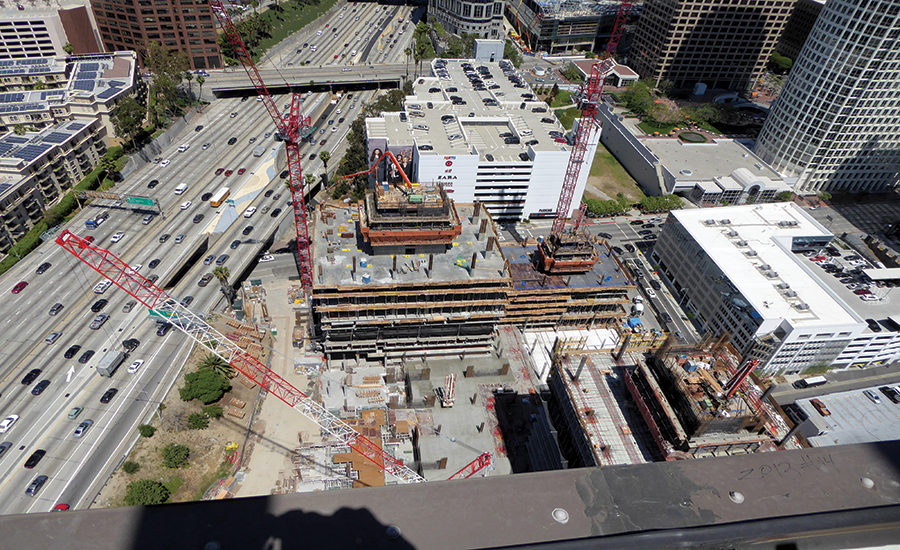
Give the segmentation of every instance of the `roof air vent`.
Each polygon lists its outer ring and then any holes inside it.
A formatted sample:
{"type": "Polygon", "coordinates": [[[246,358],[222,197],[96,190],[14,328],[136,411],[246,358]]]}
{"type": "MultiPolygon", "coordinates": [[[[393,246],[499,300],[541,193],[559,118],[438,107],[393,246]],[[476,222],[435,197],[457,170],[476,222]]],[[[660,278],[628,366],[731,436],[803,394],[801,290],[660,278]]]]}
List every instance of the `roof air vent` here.
{"type": "Polygon", "coordinates": [[[731,224],[731,220],[729,219],[721,219],[723,220],[719,220],[719,223],[723,225],[729,225],[731,224]]]}
{"type": "Polygon", "coordinates": [[[740,240],[736,242],[736,245],[739,246],[743,247],[744,246],[748,246],[748,244],[747,242],[743,240],[740,240]]]}
{"type": "Polygon", "coordinates": [[[805,303],[806,302],[798,304],[795,307],[799,310],[806,310],[810,309],[810,308],[809,304],[805,303]]]}
{"type": "Polygon", "coordinates": [[[704,219],[703,223],[708,226],[715,225],[715,220],[709,219],[705,220],[704,219]]]}
{"type": "Polygon", "coordinates": [[[758,255],[758,253],[754,250],[749,250],[744,253],[748,256],[754,257],[758,255]]]}
{"type": "Polygon", "coordinates": [[[771,269],[771,265],[767,264],[762,264],[764,265],[760,265],[759,268],[760,270],[767,271],[771,269]]]}
{"type": "Polygon", "coordinates": [[[778,277],[778,273],[773,271],[771,271],[766,273],[766,277],[771,278],[776,278],[778,277]]]}
{"type": "Polygon", "coordinates": [[[789,291],[783,292],[784,296],[789,297],[795,297],[797,296],[797,292],[792,290],[787,290],[789,291]]]}
{"type": "Polygon", "coordinates": [[[737,231],[731,230],[726,233],[726,235],[729,237],[738,237],[739,235],[739,233],[737,231]]]}
{"type": "Polygon", "coordinates": [[[777,288],[782,289],[789,289],[790,287],[790,285],[789,284],[785,282],[786,283],[781,283],[777,285],[777,288]]]}

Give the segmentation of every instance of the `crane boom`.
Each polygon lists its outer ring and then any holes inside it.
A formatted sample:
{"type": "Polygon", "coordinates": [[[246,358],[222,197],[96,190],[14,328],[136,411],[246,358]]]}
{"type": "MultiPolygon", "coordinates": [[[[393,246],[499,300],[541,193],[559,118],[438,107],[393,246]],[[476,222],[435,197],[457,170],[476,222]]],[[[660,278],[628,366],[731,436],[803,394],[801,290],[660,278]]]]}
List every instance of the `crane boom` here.
{"type": "MultiPolygon", "coordinates": [[[[58,245],[111,281],[150,310],[151,314],[166,319],[200,345],[204,346],[277,398],[315,422],[325,431],[386,471],[406,483],[425,482],[424,478],[398,460],[374,442],[358,433],[349,425],[271,370],[211,325],[205,316],[187,307],[135,271],[110,251],[98,247],[65,229],[55,240],[58,245]]],[[[484,452],[449,479],[466,479],[492,464],[492,455],[484,452]]]]}
{"type": "Polygon", "coordinates": [[[390,151],[385,151],[373,164],[368,170],[340,177],[339,180],[373,173],[377,168],[382,160],[386,158],[389,158],[397,168],[401,176],[405,183],[408,190],[411,190],[413,185],[409,179],[396,158],[390,151]]]}
{"type": "Polygon", "coordinates": [[[597,126],[596,119],[597,110],[600,102],[604,78],[612,64],[612,60],[624,30],[624,26],[632,7],[633,0],[622,0],[603,58],[600,62],[593,65],[586,84],[582,86],[579,97],[579,108],[583,111],[575,138],[556,211],[556,216],[551,230],[552,234],[560,234],[565,227],[574,193],[585,158],[588,144],[597,126]]]}
{"type": "Polygon", "coordinates": [[[289,111],[285,118],[280,113],[261,76],[221,0],[209,0],[215,14],[237,58],[241,63],[285,143],[288,166],[292,205],[296,228],[300,277],[305,292],[311,292],[313,282],[312,277],[312,263],[308,230],[304,186],[299,148],[300,144],[300,136],[304,135],[311,122],[309,117],[302,117],[300,106],[302,100],[298,94],[294,93],[289,111]]]}

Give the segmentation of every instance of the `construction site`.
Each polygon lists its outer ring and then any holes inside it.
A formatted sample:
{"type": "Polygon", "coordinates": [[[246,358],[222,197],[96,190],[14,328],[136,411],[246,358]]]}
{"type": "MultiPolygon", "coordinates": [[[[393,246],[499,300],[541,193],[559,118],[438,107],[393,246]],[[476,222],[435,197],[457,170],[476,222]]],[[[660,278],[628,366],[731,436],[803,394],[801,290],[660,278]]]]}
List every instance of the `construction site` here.
{"type": "MultiPolygon", "coordinates": [[[[586,51],[602,48],[610,36],[621,1],[561,0],[537,1],[511,0],[505,5],[505,17],[514,30],[512,36],[526,52],[539,52],[555,55],[586,51]]],[[[632,8],[628,23],[632,25],[641,12],[641,3],[632,8]]]]}

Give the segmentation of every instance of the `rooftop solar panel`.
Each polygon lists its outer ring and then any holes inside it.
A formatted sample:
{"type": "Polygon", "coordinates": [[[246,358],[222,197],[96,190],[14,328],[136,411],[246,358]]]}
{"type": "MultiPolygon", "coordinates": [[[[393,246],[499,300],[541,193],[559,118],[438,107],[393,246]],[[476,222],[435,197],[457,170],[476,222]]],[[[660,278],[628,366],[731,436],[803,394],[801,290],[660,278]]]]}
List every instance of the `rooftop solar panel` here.
{"type": "Polygon", "coordinates": [[[11,150],[15,148],[15,145],[8,143],[0,141],[0,156],[4,155],[11,150]]]}
{"type": "Polygon", "coordinates": [[[107,99],[123,91],[123,88],[110,87],[105,90],[96,96],[99,99],[107,99]]]}
{"type": "Polygon", "coordinates": [[[108,82],[109,86],[118,87],[123,87],[127,84],[123,81],[116,80],[112,80],[108,82]]]}
{"type": "Polygon", "coordinates": [[[24,137],[18,136],[8,136],[8,137],[4,139],[8,142],[16,144],[21,144],[28,143],[29,139],[24,137]]]}
{"type": "Polygon", "coordinates": [[[67,129],[72,131],[76,131],[80,130],[86,126],[86,124],[77,122],[72,122],[74,123],[69,124],[67,128],[67,129]]]}
{"type": "Polygon", "coordinates": [[[48,67],[45,66],[41,67],[33,67],[29,69],[29,74],[42,73],[47,73],[51,71],[52,70],[48,67]]]}
{"type": "Polygon", "coordinates": [[[20,92],[14,93],[8,93],[0,94],[0,103],[8,103],[19,102],[25,99],[25,94],[20,92]]]}
{"type": "Polygon", "coordinates": [[[29,163],[40,156],[52,147],[52,145],[42,144],[37,145],[28,145],[11,155],[17,158],[20,158],[29,163]]]}
{"type": "Polygon", "coordinates": [[[95,84],[93,80],[75,80],[72,87],[76,90],[89,91],[93,91],[95,84]]]}
{"type": "Polygon", "coordinates": [[[51,132],[51,133],[43,137],[41,141],[49,143],[59,144],[63,143],[71,137],[71,134],[66,133],[62,132],[51,132]]]}
{"type": "Polygon", "coordinates": [[[4,67],[11,66],[15,64],[15,60],[0,60],[0,67],[4,67]]]}
{"type": "Polygon", "coordinates": [[[76,79],[93,80],[97,78],[98,74],[97,72],[84,72],[84,71],[76,74],[76,79]]]}
{"type": "Polygon", "coordinates": [[[6,104],[0,107],[0,113],[8,113],[32,111],[39,111],[45,109],[45,105],[41,103],[22,103],[18,104],[6,104]]]}
{"type": "Polygon", "coordinates": [[[81,63],[80,66],[80,70],[85,71],[97,71],[101,68],[99,63],[81,63]]]}
{"type": "Polygon", "coordinates": [[[53,98],[56,96],[60,96],[64,94],[64,90],[54,90],[42,92],[40,97],[42,101],[53,98]]]}
{"type": "Polygon", "coordinates": [[[8,183],[2,183],[4,184],[0,184],[0,195],[4,194],[8,190],[13,187],[13,185],[8,183]]]}

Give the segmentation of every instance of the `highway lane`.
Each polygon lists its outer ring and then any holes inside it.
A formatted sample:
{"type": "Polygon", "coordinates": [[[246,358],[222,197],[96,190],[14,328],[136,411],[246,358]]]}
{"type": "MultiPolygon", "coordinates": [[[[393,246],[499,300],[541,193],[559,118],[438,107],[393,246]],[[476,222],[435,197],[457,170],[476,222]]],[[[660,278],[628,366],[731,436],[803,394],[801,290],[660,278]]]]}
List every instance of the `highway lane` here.
{"type": "MultiPolygon", "coordinates": [[[[7,330],[8,345],[4,348],[2,414],[19,413],[22,419],[0,441],[12,441],[17,445],[0,460],[0,512],[15,513],[33,509],[35,500],[23,496],[24,488],[38,472],[52,477],[40,494],[81,501],[92,496],[84,493],[88,486],[117,464],[109,460],[108,451],[121,443],[151,408],[146,400],[133,401],[134,394],[155,396],[163,391],[164,381],[175,379],[170,365],[180,364],[176,357],[187,349],[179,332],[169,332],[170,349],[158,346],[154,323],[148,323],[146,313],[137,308],[129,314],[120,313],[122,305],[131,298],[114,288],[103,295],[111,301],[104,310],[112,317],[98,332],[87,329],[87,324],[95,314],[88,309],[97,297],[90,289],[100,277],[54,244],[46,244],[12,270],[3,287],[11,286],[21,278],[32,280],[32,286],[0,303],[9,324],[15,323],[19,330],[7,330]],[[132,358],[162,350],[155,359],[144,366],[150,386],[132,381],[120,371],[112,380],[102,379],[92,372],[105,351],[131,335],[143,342],[132,358]],[[73,423],[64,417],[71,407],[83,403],[98,403],[99,397],[109,386],[121,389],[114,401],[134,403],[111,418],[93,418],[98,424],[89,432],[91,444],[69,441],[73,423]],[[41,396],[31,396],[29,388],[18,383],[23,374],[37,365],[45,369],[42,378],[52,379],[50,387],[41,396]],[[98,352],[85,366],[60,356],[72,342],[98,352]],[[20,468],[25,458],[38,447],[49,450],[35,473],[20,468]],[[60,326],[64,335],[52,346],[42,343],[47,333],[60,326]],[[55,301],[69,302],[61,314],[51,318],[47,312],[55,301]],[[53,267],[42,276],[32,273],[42,261],[51,261],[53,267]],[[76,375],[66,383],[66,371],[76,364],[76,375]],[[15,342],[11,334],[18,332],[29,335],[15,342]]],[[[193,224],[189,215],[173,214],[176,203],[185,196],[198,197],[212,184],[199,185],[181,197],[172,196],[173,183],[179,180],[196,181],[212,172],[220,160],[211,155],[206,159],[196,160],[194,144],[189,152],[178,155],[172,152],[182,141],[175,142],[165,153],[175,159],[168,168],[168,178],[159,178],[160,167],[152,164],[121,185],[121,190],[159,197],[163,209],[169,213],[165,226],[156,220],[148,226],[140,225],[141,214],[110,208],[110,218],[95,231],[79,231],[96,236],[98,245],[108,246],[132,264],[143,262],[142,274],[148,275],[148,261],[155,256],[163,260],[155,272],[165,275],[186,248],[172,249],[172,242],[160,246],[157,236],[164,230],[201,232],[201,224],[193,224]],[[127,232],[121,243],[110,245],[107,238],[116,230],[127,232]],[[161,185],[147,194],[146,182],[155,177],[161,180],[161,185]],[[194,162],[178,162],[194,156],[194,162]]],[[[261,107],[251,130],[261,132],[271,124],[261,107]]],[[[231,118],[215,112],[206,114],[215,124],[218,119],[230,127],[231,118]]],[[[251,158],[248,147],[243,155],[231,153],[230,158],[249,165],[251,158]]],[[[245,227],[238,223],[221,237],[224,242],[245,227]]],[[[201,141],[200,133],[186,131],[185,140],[201,141]]],[[[81,214],[71,226],[77,229],[89,215],[81,214]]],[[[48,510],[53,503],[44,501],[37,509],[48,510]]],[[[197,307],[204,307],[203,301],[198,297],[197,307]]],[[[197,283],[184,279],[183,286],[197,283]]],[[[284,186],[276,177],[275,187],[284,186]]],[[[92,217],[98,209],[89,208],[92,217]]]]}

